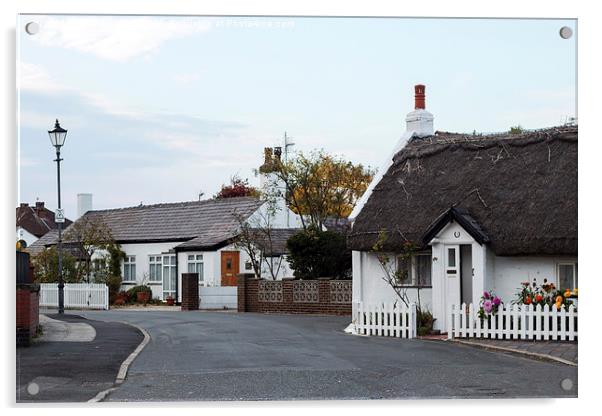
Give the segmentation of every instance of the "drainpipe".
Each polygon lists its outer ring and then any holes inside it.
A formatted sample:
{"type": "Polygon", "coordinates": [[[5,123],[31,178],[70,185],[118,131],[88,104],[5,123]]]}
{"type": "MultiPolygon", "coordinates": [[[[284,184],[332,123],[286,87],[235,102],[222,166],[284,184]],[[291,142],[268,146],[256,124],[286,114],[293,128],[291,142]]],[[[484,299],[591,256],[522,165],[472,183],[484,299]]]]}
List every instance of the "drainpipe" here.
{"type": "Polygon", "coordinates": [[[181,302],[178,301],[179,297],[179,277],[178,273],[179,267],[179,255],[178,251],[176,247],[174,247],[174,250],[176,258],[175,268],[176,278],[175,284],[176,294],[175,304],[177,305],[181,305],[181,302]]]}

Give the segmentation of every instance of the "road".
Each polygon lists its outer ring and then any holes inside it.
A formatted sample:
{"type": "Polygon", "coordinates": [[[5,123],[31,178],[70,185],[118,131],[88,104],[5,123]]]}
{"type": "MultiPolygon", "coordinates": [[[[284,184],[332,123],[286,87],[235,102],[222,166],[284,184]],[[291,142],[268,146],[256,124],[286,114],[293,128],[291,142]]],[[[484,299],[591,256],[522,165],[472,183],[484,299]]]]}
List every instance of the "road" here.
{"type": "Polygon", "coordinates": [[[49,314],[50,318],[93,327],[91,340],[75,342],[68,337],[60,341],[65,334],[53,334],[47,332],[57,330],[49,325],[43,327],[47,333],[41,338],[58,339],[53,341],[36,341],[29,347],[16,349],[16,402],[84,402],[96,396],[99,392],[113,387],[117,374],[122,363],[142,341],[143,335],[138,329],[123,323],[86,320],[78,316],[67,313],[63,316],[49,314]]]}
{"type": "Polygon", "coordinates": [[[350,322],[348,317],[316,316],[213,312],[113,311],[77,312],[89,319],[132,322],[145,328],[151,336],[150,342],[131,366],[126,381],[107,397],[108,401],[253,400],[442,398],[577,397],[577,368],[557,363],[537,361],[519,356],[487,351],[442,341],[412,340],[346,335],[342,329],[350,322]],[[570,391],[563,390],[560,383],[565,379],[571,379],[573,386],[570,391]]]}

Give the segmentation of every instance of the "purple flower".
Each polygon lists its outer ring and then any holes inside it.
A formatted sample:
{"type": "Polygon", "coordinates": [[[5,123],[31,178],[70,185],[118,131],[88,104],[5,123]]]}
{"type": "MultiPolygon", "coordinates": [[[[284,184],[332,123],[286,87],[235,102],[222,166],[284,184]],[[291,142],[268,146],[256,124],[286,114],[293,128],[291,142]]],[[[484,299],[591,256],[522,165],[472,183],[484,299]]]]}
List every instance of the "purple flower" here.
{"type": "Polygon", "coordinates": [[[486,299],[490,299],[490,295],[489,292],[486,291],[483,293],[483,297],[486,299]]]}
{"type": "Polygon", "coordinates": [[[483,308],[486,313],[491,313],[493,306],[492,302],[490,300],[486,300],[483,305],[483,308]]]}
{"type": "Polygon", "coordinates": [[[501,302],[501,299],[499,297],[495,296],[492,301],[495,306],[499,306],[501,302]]]}

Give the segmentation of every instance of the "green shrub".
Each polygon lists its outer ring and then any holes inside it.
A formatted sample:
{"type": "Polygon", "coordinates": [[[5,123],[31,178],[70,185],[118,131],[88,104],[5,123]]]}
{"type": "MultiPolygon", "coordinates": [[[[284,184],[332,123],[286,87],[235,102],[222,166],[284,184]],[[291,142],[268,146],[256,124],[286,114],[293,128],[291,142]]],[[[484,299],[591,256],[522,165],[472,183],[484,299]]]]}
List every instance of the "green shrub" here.
{"type": "Polygon", "coordinates": [[[140,292],[147,292],[151,294],[152,297],[152,291],[150,287],[146,285],[137,285],[127,290],[128,300],[128,302],[136,302],[137,300],[137,294],[140,292]]]}
{"type": "Polygon", "coordinates": [[[433,331],[433,327],[435,319],[430,311],[418,309],[417,312],[417,334],[420,336],[428,335],[433,331]]]}
{"type": "Polygon", "coordinates": [[[323,231],[316,229],[310,229],[299,232],[288,239],[287,246],[289,253],[288,260],[296,278],[309,279],[316,279],[320,277],[331,277],[339,279],[347,279],[351,278],[351,251],[347,247],[345,235],[332,231],[323,231]]]}

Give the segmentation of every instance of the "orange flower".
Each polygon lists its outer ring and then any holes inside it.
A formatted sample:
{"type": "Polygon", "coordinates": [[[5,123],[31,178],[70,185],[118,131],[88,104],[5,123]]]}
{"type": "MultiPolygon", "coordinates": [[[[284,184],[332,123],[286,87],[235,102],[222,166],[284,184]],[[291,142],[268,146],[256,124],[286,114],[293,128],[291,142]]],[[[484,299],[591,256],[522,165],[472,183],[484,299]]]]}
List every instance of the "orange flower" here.
{"type": "Polygon", "coordinates": [[[557,310],[561,310],[560,309],[562,305],[562,303],[557,301],[555,304],[555,305],[557,309],[557,310]]]}
{"type": "Polygon", "coordinates": [[[570,289],[567,288],[564,293],[564,297],[569,297],[571,296],[571,292],[570,289]]]}
{"type": "Polygon", "coordinates": [[[557,304],[562,303],[563,299],[562,296],[558,295],[560,296],[557,296],[555,300],[557,304]]]}
{"type": "Polygon", "coordinates": [[[573,294],[576,296],[578,296],[578,289],[576,288],[573,289],[573,294]]]}

